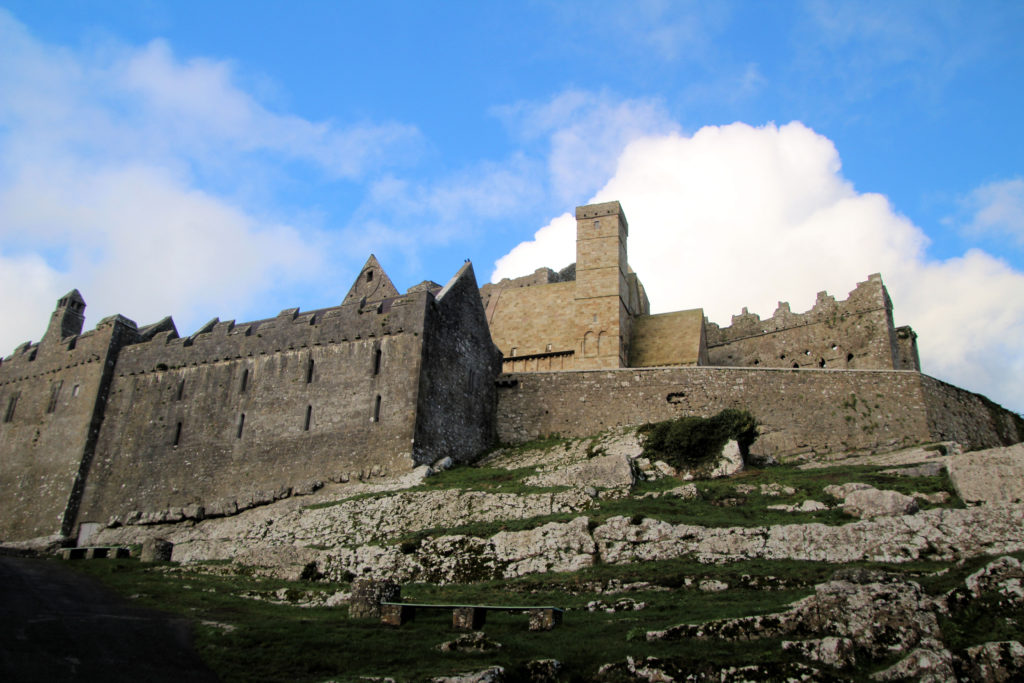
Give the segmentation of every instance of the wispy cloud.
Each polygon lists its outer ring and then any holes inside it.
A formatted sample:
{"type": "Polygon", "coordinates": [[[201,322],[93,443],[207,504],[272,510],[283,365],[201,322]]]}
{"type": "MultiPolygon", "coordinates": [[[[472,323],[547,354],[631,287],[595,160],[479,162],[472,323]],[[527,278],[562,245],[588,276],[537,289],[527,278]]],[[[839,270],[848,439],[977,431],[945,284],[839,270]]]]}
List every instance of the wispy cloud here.
{"type": "Polygon", "coordinates": [[[140,47],[110,43],[79,49],[51,46],[35,38],[8,13],[0,9],[0,42],[5,48],[0,65],[0,258],[2,265],[0,304],[6,322],[0,333],[0,348],[7,349],[43,331],[44,313],[67,288],[80,287],[88,303],[91,321],[118,311],[141,320],[173,313],[183,330],[208,316],[241,314],[301,283],[322,282],[328,275],[323,258],[335,248],[329,235],[289,224],[266,196],[243,204],[238,195],[260,196],[250,188],[263,175],[275,175],[282,166],[295,166],[300,176],[321,182],[366,180],[369,174],[411,161],[422,138],[415,127],[398,123],[313,121],[270,110],[240,86],[231,62],[177,57],[167,42],[158,39],[140,47]]]}
{"type": "Polygon", "coordinates": [[[1024,178],[1017,177],[1012,179],[991,182],[974,189],[960,202],[964,217],[960,219],[947,219],[952,223],[961,222],[963,231],[973,235],[993,235],[999,237],[1009,237],[1019,245],[1024,245],[1024,178]]]}

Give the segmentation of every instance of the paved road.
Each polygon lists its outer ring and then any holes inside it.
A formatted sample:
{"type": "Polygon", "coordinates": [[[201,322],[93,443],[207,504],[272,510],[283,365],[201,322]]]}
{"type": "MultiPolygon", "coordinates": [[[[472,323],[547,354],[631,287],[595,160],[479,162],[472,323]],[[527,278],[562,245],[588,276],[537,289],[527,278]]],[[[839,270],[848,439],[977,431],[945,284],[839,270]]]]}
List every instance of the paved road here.
{"type": "Polygon", "coordinates": [[[214,683],[218,678],[203,665],[192,645],[187,621],[164,614],[136,607],[89,578],[68,570],[55,561],[0,556],[0,682],[125,681],[214,683]]]}

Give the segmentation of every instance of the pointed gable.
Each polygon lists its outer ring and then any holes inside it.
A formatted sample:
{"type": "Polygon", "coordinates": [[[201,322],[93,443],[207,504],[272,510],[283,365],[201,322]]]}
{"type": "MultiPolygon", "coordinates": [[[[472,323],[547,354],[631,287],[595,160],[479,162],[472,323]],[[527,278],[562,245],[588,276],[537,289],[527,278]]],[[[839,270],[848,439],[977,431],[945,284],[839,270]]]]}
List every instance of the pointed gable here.
{"type": "Polygon", "coordinates": [[[375,256],[371,254],[343,301],[341,305],[362,305],[379,302],[383,300],[400,296],[390,279],[380,266],[375,256]]]}

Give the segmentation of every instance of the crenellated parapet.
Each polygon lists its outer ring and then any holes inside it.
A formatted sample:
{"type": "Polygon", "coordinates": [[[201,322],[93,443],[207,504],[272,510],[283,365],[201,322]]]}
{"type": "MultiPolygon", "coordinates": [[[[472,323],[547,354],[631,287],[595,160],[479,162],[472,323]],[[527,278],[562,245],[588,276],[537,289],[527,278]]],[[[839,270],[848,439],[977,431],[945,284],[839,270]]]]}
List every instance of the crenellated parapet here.
{"type": "MultiPolygon", "coordinates": [[[[745,309],[738,315],[734,315],[728,328],[706,321],[706,333],[711,365],[844,369],[851,368],[920,369],[915,342],[901,342],[893,322],[891,300],[879,274],[872,274],[866,281],[858,283],[845,300],[838,300],[824,291],[818,293],[815,303],[808,312],[793,313],[788,302],[780,302],[771,318],[763,319],[745,309]]],[[[907,327],[902,337],[909,340],[913,332],[907,327]]]]}
{"type": "Polygon", "coordinates": [[[804,313],[792,313],[789,302],[780,302],[771,317],[763,320],[755,313],[750,313],[745,306],[740,314],[732,316],[730,326],[722,327],[710,321],[706,322],[709,345],[716,345],[754,336],[773,333],[797,327],[818,324],[832,325],[845,317],[879,311],[884,312],[892,310],[891,301],[878,273],[869,276],[866,281],[858,283],[846,300],[838,301],[826,291],[820,291],[812,308],[804,313]]]}

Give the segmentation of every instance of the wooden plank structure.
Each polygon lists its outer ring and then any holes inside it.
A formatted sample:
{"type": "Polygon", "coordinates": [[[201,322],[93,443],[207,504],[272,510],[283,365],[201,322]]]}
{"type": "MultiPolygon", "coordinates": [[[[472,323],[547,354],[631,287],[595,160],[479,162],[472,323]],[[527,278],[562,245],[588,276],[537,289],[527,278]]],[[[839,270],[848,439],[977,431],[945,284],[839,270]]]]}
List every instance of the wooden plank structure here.
{"type": "Polygon", "coordinates": [[[485,622],[487,611],[497,611],[511,613],[521,613],[525,612],[529,614],[529,630],[534,631],[550,630],[561,624],[565,609],[552,606],[516,606],[437,604],[411,603],[382,601],[380,605],[381,623],[397,627],[414,619],[417,610],[452,610],[452,628],[461,631],[472,631],[480,629],[485,622]]]}

